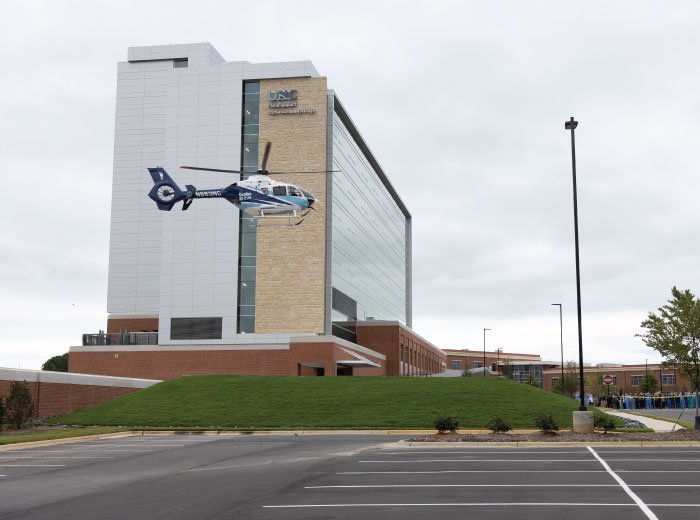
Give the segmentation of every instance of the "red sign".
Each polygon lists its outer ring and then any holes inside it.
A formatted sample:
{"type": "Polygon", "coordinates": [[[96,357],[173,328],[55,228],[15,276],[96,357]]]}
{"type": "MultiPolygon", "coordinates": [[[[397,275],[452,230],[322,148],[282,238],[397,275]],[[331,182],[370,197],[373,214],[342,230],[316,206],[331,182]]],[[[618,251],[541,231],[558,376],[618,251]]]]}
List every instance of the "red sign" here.
{"type": "Polygon", "coordinates": [[[609,375],[605,375],[603,378],[603,383],[606,385],[612,385],[613,383],[613,376],[609,375]]]}

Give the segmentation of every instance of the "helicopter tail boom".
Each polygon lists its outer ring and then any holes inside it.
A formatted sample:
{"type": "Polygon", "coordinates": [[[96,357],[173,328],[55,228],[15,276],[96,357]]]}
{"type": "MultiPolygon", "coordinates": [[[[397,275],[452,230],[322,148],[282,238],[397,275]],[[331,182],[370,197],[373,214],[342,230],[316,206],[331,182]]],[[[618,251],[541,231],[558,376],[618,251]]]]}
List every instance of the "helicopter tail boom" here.
{"type": "Polygon", "coordinates": [[[162,167],[147,168],[153,180],[154,184],[148,195],[156,204],[159,210],[166,211],[170,211],[177,202],[183,201],[183,210],[187,210],[191,203],[196,190],[194,186],[188,185],[186,187],[187,191],[182,191],[179,187],[169,175],[162,167]]]}

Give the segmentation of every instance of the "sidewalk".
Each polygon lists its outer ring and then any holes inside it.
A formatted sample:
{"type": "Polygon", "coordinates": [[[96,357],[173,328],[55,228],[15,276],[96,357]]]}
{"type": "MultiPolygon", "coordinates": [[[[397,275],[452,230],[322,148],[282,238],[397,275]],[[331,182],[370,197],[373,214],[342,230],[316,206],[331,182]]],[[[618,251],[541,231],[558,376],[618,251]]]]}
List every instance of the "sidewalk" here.
{"type": "Polygon", "coordinates": [[[683,427],[672,422],[660,420],[615,410],[604,409],[605,413],[623,418],[634,420],[643,424],[647,427],[652,429],[656,432],[668,432],[675,430],[683,429],[683,427]]]}

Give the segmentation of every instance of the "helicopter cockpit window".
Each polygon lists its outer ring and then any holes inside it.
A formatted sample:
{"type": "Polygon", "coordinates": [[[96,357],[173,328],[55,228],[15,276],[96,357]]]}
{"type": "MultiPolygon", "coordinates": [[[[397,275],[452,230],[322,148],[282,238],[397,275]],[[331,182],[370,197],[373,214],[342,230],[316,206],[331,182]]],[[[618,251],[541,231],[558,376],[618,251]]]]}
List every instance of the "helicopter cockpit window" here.
{"type": "Polygon", "coordinates": [[[289,186],[289,193],[291,196],[302,197],[302,195],[298,188],[297,188],[293,186],[289,186]]]}
{"type": "Polygon", "coordinates": [[[310,199],[313,198],[312,194],[300,188],[300,190],[303,194],[305,197],[310,199]]]}
{"type": "Polygon", "coordinates": [[[287,195],[286,188],[285,186],[273,186],[273,195],[278,196],[285,196],[287,195]]]}

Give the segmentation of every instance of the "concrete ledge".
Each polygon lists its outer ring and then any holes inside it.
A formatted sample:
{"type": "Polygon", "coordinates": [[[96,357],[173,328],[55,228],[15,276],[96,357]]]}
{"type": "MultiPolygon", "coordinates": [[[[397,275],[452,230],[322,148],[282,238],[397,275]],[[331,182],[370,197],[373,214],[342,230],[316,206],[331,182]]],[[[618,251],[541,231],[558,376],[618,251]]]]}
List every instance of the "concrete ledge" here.
{"type": "Polygon", "coordinates": [[[99,386],[129,388],[146,388],[162,381],[159,380],[145,379],[84,374],[68,372],[58,372],[35,370],[0,368],[0,380],[9,381],[20,381],[46,383],[99,386]]]}

